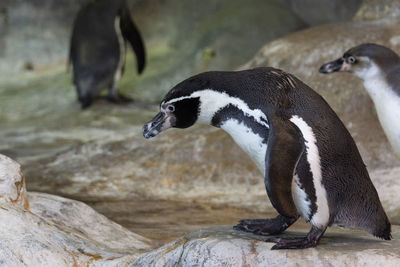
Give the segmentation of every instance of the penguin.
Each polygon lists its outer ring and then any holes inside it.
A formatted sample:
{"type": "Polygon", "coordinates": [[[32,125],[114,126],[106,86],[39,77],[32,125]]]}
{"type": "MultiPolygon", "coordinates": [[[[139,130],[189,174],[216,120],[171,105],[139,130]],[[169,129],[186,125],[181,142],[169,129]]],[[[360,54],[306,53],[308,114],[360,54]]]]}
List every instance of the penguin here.
{"type": "Polygon", "coordinates": [[[70,49],[69,62],[71,62],[73,67],[73,81],[76,87],[78,98],[83,109],[89,107],[102,90],[109,89],[108,100],[115,103],[122,103],[131,101],[131,99],[118,93],[119,82],[124,70],[126,47],[126,41],[128,41],[136,55],[138,73],[141,74],[145,66],[146,56],[145,49],[142,38],[132,19],[127,5],[125,0],[98,0],[94,1],[90,1],[83,6],[78,13],[74,21],[70,44],[70,49]]]}
{"type": "Polygon", "coordinates": [[[332,225],[365,230],[377,237],[387,240],[391,240],[391,225],[353,139],[339,118],[321,96],[294,76],[278,69],[267,67],[230,72],[218,71],[201,73],[178,84],[167,93],[160,105],[160,112],[143,127],[143,137],[151,138],[170,128],[187,128],[196,123],[211,125],[225,130],[241,148],[245,151],[258,167],[263,175],[267,194],[273,206],[279,214],[274,218],[267,219],[241,220],[233,229],[271,237],[265,241],[277,243],[271,249],[302,249],[316,246],[327,228],[332,225]],[[313,226],[305,237],[286,238],[278,235],[294,223],[301,216],[313,226]]]}
{"type": "Polygon", "coordinates": [[[373,101],[379,120],[390,143],[396,154],[400,157],[400,63],[400,57],[395,52],[388,48],[377,44],[369,43],[365,43],[349,49],[341,58],[322,65],[319,70],[322,74],[327,74],[335,72],[348,72],[362,79],[365,88],[373,101]]]}

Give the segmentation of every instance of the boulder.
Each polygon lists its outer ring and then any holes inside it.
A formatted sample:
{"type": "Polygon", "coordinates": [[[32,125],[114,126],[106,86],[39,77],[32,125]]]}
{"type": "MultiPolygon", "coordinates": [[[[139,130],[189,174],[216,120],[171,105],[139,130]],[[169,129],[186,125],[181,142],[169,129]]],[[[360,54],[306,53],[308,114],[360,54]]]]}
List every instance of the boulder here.
{"type": "Polygon", "coordinates": [[[364,22],[353,22],[323,25],[297,32],[271,42],[264,46],[242,69],[263,66],[270,66],[282,69],[295,75],[323,96],[340,117],[352,135],[369,170],[380,168],[389,168],[400,165],[400,161],[395,155],[389,144],[377,118],[374,106],[362,84],[361,80],[356,77],[346,73],[336,73],[328,75],[320,74],[318,70],[322,64],[342,56],[345,51],[352,47],[362,43],[370,42],[385,45],[400,53],[400,32],[398,31],[400,24],[395,18],[391,20],[364,22]]]}
{"type": "Polygon", "coordinates": [[[32,266],[77,266],[86,265],[99,266],[113,264],[127,265],[144,252],[152,249],[151,241],[134,233],[111,221],[85,204],[80,202],[56,196],[39,193],[30,193],[26,195],[25,190],[24,179],[18,163],[0,154],[0,247],[0,265],[13,266],[25,265],[32,266]]]}
{"type": "Polygon", "coordinates": [[[400,2],[396,0],[363,0],[361,5],[354,17],[354,21],[369,21],[381,19],[387,19],[398,18],[400,15],[400,2]]]}
{"type": "MultiPolygon", "coordinates": [[[[375,238],[365,232],[346,230],[338,228],[329,228],[322,238],[317,247],[301,250],[270,250],[274,243],[267,243],[263,241],[267,237],[257,236],[233,230],[231,226],[216,226],[202,229],[184,236],[160,248],[143,255],[132,264],[132,266],[398,266],[400,262],[400,226],[393,227],[393,241],[383,241],[375,238]]],[[[295,236],[304,236],[308,231],[307,226],[303,225],[295,227],[295,231],[290,230],[284,235],[295,236]]]]}
{"type": "Polygon", "coordinates": [[[200,3],[195,0],[182,1],[178,0],[163,1],[159,0],[152,0],[148,1],[131,1],[131,8],[133,16],[143,34],[148,54],[148,61],[147,68],[139,78],[134,75],[127,76],[127,73],[134,73],[134,61],[128,60],[127,72],[121,83],[122,89],[131,94],[136,99],[149,102],[157,103],[170,88],[184,79],[200,72],[211,70],[231,70],[248,61],[263,44],[276,38],[303,28],[307,26],[291,9],[275,0],[255,0],[250,3],[244,0],[205,0],[200,3]]]}
{"type": "Polygon", "coordinates": [[[313,26],[318,25],[336,22],[344,21],[348,21],[352,19],[352,18],[359,8],[363,0],[337,0],[333,1],[329,0],[278,0],[285,4],[297,15],[308,24],[313,26]]]}

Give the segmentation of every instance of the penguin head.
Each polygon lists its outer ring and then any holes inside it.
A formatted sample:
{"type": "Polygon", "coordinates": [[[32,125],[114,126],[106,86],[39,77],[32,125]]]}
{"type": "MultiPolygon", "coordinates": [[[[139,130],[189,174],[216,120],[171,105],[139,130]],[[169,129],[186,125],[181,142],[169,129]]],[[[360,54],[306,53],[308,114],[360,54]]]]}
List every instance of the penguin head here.
{"type": "Polygon", "coordinates": [[[348,72],[353,74],[363,79],[367,78],[378,73],[379,69],[383,69],[391,65],[390,63],[395,63],[399,62],[399,58],[397,54],[388,48],[380,45],[369,43],[365,43],[352,48],[345,52],[342,57],[335,60],[322,65],[319,70],[320,73],[327,74],[335,72],[348,72]]]}
{"type": "Polygon", "coordinates": [[[160,111],[154,118],[144,125],[143,130],[143,136],[146,138],[151,138],[157,135],[161,132],[173,127],[174,128],[188,128],[197,122],[200,114],[200,103],[205,100],[204,97],[196,96],[195,92],[205,89],[207,83],[205,80],[195,76],[184,81],[172,88],[165,96],[160,105],[160,111]]]}

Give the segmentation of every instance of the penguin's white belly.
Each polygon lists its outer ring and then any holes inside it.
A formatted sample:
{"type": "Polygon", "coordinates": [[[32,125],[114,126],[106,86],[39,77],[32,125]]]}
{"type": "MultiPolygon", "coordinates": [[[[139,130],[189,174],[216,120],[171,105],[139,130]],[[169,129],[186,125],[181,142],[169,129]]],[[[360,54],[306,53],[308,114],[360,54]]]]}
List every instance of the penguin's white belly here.
{"type": "Polygon", "coordinates": [[[376,82],[365,83],[365,86],[373,100],[377,113],[379,120],[390,143],[396,153],[400,156],[400,97],[388,86],[386,82],[382,81],[374,81],[376,82]]]}
{"type": "Polygon", "coordinates": [[[300,187],[300,183],[299,178],[296,174],[293,178],[292,185],[292,196],[297,210],[302,217],[307,221],[310,219],[311,211],[311,202],[308,197],[305,191],[300,187]]]}
{"type": "Polygon", "coordinates": [[[396,153],[400,156],[400,101],[399,97],[394,96],[394,97],[386,99],[386,101],[382,99],[377,103],[375,103],[376,108],[378,117],[386,135],[387,135],[388,139],[396,153]]]}
{"type": "Polygon", "coordinates": [[[122,69],[124,64],[125,54],[125,45],[122,33],[120,27],[120,18],[121,17],[117,16],[114,21],[114,26],[119,46],[119,57],[117,67],[115,73],[114,72],[113,86],[112,90],[113,90],[116,95],[118,93],[117,92],[119,84],[122,74],[122,69]]]}
{"type": "Polygon", "coordinates": [[[260,170],[265,177],[265,161],[267,146],[267,144],[263,143],[264,139],[260,136],[252,131],[252,129],[247,126],[242,122],[235,119],[229,119],[221,124],[221,129],[225,130],[234,140],[236,144],[240,146],[242,150],[246,152],[257,166],[260,170]]]}

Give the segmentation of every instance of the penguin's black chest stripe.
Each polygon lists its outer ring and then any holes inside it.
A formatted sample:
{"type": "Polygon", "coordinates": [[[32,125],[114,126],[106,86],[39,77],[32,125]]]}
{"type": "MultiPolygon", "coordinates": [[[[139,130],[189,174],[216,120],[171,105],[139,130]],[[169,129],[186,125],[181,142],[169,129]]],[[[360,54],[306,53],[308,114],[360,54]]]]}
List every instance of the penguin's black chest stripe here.
{"type": "Polygon", "coordinates": [[[230,104],[229,105],[217,111],[211,121],[212,125],[220,128],[223,123],[231,119],[236,119],[238,123],[242,124],[254,133],[258,135],[259,137],[263,139],[263,143],[267,144],[268,139],[269,129],[264,125],[268,122],[261,117],[261,121],[265,124],[261,124],[252,117],[248,117],[244,112],[237,107],[230,104]]]}
{"type": "Polygon", "coordinates": [[[263,174],[265,176],[265,160],[269,130],[268,128],[258,122],[252,117],[247,116],[244,112],[237,107],[230,104],[216,112],[211,122],[213,126],[219,127],[229,133],[236,143],[241,147],[243,151],[247,153],[263,174]]]}

